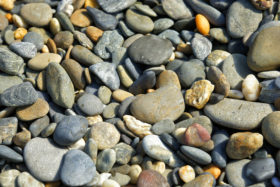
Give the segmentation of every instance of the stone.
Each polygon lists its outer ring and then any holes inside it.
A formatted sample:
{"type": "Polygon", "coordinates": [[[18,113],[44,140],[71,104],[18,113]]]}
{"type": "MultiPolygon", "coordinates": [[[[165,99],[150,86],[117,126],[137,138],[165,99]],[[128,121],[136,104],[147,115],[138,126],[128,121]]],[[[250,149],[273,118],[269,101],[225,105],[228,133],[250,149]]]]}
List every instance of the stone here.
{"type": "Polygon", "coordinates": [[[246,76],[252,73],[246,62],[247,59],[246,56],[245,56],[241,54],[233,54],[229,56],[221,63],[221,69],[230,84],[231,89],[236,89],[241,90],[242,85],[242,81],[244,80],[246,76]]]}
{"type": "Polygon", "coordinates": [[[273,146],[277,148],[279,148],[280,136],[280,131],[278,130],[278,126],[280,125],[278,121],[280,114],[280,112],[278,111],[274,112],[272,112],[263,119],[262,124],[262,133],[266,141],[270,143],[273,146]]]}
{"type": "Polygon", "coordinates": [[[30,173],[39,180],[44,182],[49,181],[47,182],[52,182],[56,181],[60,179],[59,171],[64,154],[69,150],[56,146],[54,143],[51,139],[36,137],[38,138],[34,138],[27,143],[23,151],[24,161],[30,173]]]}
{"type": "Polygon", "coordinates": [[[260,10],[256,10],[254,6],[248,1],[244,0],[239,0],[232,3],[228,10],[226,18],[226,24],[227,30],[230,36],[234,38],[240,38],[246,35],[247,33],[256,31],[260,22],[261,22],[262,18],[262,13],[260,10]]]}
{"type": "Polygon", "coordinates": [[[73,25],[80,27],[87,27],[91,25],[91,20],[89,15],[86,9],[78,9],[71,15],[70,19],[73,25]]]}
{"type": "Polygon", "coordinates": [[[139,176],[142,171],[142,169],[139,165],[135,164],[136,165],[132,165],[130,168],[129,173],[128,173],[131,179],[131,183],[134,184],[136,184],[139,176]]]}
{"type": "Polygon", "coordinates": [[[31,126],[30,124],[29,129],[33,137],[37,137],[49,124],[50,120],[48,116],[46,115],[43,117],[38,119],[31,123],[31,126]]]}
{"type": "Polygon", "coordinates": [[[24,37],[22,41],[25,42],[33,43],[36,47],[38,51],[42,49],[44,44],[44,40],[43,40],[42,36],[35,32],[28,32],[24,37]]]}
{"type": "Polygon", "coordinates": [[[81,116],[66,116],[59,122],[54,132],[54,134],[53,138],[56,143],[62,146],[68,146],[74,143],[84,136],[85,135],[87,131],[88,123],[87,119],[81,116]]]}
{"type": "Polygon", "coordinates": [[[210,96],[214,89],[214,85],[212,85],[210,81],[206,80],[201,80],[193,83],[192,87],[186,91],[185,98],[185,100],[186,104],[194,107],[198,109],[202,109],[207,103],[210,97],[210,96]]]}
{"type": "Polygon", "coordinates": [[[124,115],[123,117],[126,127],[130,130],[128,131],[134,132],[132,133],[138,136],[138,137],[143,138],[148,135],[150,135],[152,134],[151,129],[152,126],[150,124],[142,122],[143,121],[138,120],[134,117],[129,115],[124,115]]]}
{"type": "Polygon", "coordinates": [[[1,172],[0,177],[0,185],[4,187],[16,187],[16,178],[20,175],[20,171],[19,171],[15,169],[11,169],[6,171],[1,172]]]}
{"type": "Polygon", "coordinates": [[[251,2],[256,8],[260,10],[264,10],[268,9],[273,5],[273,1],[269,0],[270,1],[262,1],[264,0],[260,1],[251,0],[251,2]]]}
{"type": "Polygon", "coordinates": [[[98,4],[100,5],[103,10],[109,13],[114,13],[119,12],[129,7],[135,3],[137,1],[135,0],[106,0],[108,1],[97,0],[98,4]]]}
{"type": "Polygon", "coordinates": [[[140,187],[168,187],[170,186],[167,181],[161,174],[156,171],[152,170],[143,170],[140,174],[137,181],[137,186],[140,187]]]}
{"type": "Polygon", "coordinates": [[[137,4],[134,5],[135,7],[139,12],[151,17],[157,17],[157,15],[155,11],[147,5],[137,4]]]}
{"type": "Polygon", "coordinates": [[[231,54],[226,51],[220,50],[215,50],[211,52],[206,59],[206,62],[207,66],[219,66],[227,57],[231,55],[231,54]]]}
{"type": "MultiPolygon", "coordinates": [[[[128,73],[123,66],[124,65],[118,65],[117,68],[118,74],[120,78],[120,80],[123,86],[124,85],[126,87],[130,87],[133,83],[133,81],[131,77],[130,77],[128,73]]],[[[115,54],[114,52],[113,54],[115,54]]]]}
{"type": "Polygon", "coordinates": [[[69,15],[68,15],[62,11],[58,11],[60,12],[57,12],[55,16],[59,22],[63,30],[68,31],[70,31],[72,34],[75,30],[75,29],[69,18],[69,15]]]}
{"type": "Polygon", "coordinates": [[[102,35],[103,35],[103,31],[102,30],[98,28],[93,26],[90,26],[86,28],[86,33],[87,35],[92,41],[97,42],[102,35]]]}
{"type": "Polygon", "coordinates": [[[73,44],[74,40],[74,35],[69,31],[61,31],[57,33],[54,38],[54,41],[57,47],[57,48],[61,48],[66,50],[67,49],[73,44]]]}
{"type": "Polygon", "coordinates": [[[15,151],[9,147],[5,145],[0,145],[0,158],[10,162],[13,163],[21,163],[23,162],[23,158],[22,155],[19,154],[15,151]]]}
{"type": "Polygon", "coordinates": [[[25,82],[18,85],[13,86],[5,90],[1,95],[1,104],[5,106],[18,106],[16,107],[30,105],[34,103],[35,103],[38,98],[38,95],[34,88],[30,82],[25,82]]]}
{"type": "Polygon", "coordinates": [[[197,123],[194,123],[186,129],[185,134],[185,141],[186,145],[190,146],[199,147],[203,146],[205,143],[211,139],[211,136],[205,128],[197,123]]]}
{"type": "Polygon", "coordinates": [[[129,88],[129,92],[135,95],[143,94],[146,93],[146,90],[154,87],[156,83],[156,76],[154,72],[150,71],[143,73],[129,88]]]}
{"type": "Polygon", "coordinates": [[[186,156],[197,163],[201,165],[206,165],[210,164],[212,160],[210,155],[202,150],[198,148],[187,146],[184,145],[180,147],[180,149],[185,156],[186,156]]]}
{"type": "Polygon", "coordinates": [[[135,150],[129,145],[125,143],[121,143],[123,142],[120,143],[116,145],[112,148],[116,153],[116,161],[117,163],[122,165],[127,164],[128,164],[131,159],[132,155],[133,157],[135,153],[136,154],[135,150]]]}
{"type": "Polygon", "coordinates": [[[162,39],[154,35],[150,35],[152,36],[146,36],[142,37],[134,42],[133,43],[128,49],[128,53],[132,61],[136,63],[151,65],[160,65],[166,63],[172,53],[172,45],[170,41],[165,39],[162,39]],[[156,55],[159,54],[161,55],[156,55]]]}
{"type": "Polygon", "coordinates": [[[280,71],[264,71],[257,74],[258,79],[259,78],[268,79],[274,79],[278,77],[280,77],[280,71]]]}
{"type": "Polygon", "coordinates": [[[274,159],[270,158],[262,158],[258,159],[254,159],[250,162],[248,164],[246,167],[245,174],[246,172],[246,176],[253,180],[257,182],[262,182],[273,177],[275,174],[275,163],[274,159]]]}
{"type": "Polygon", "coordinates": [[[212,93],[208,102],[210,104],[215,104],[219,102],[225,98],[225,96],[220,94],[212,93]]]}
{"type": "Polygon", "coordinates": [[[184,165],[186,166],[181,167],[178,172],[181,180],[186,183],[187,183],[195,179],[195,172],[193,168],[189,165],[184,165]]]}
{"type": "Polygon", "coordinates": [[[90,138],[89,138],[86,143],[84,150],[84,152],[88,154],[95,164],[96,164],[97,159],[98,147],[96,140],[95,142],[94,139],[90,138]]]}
{"type": "Polygon", "coordinates": [[[247,101],[256,101],[258,98],[260,94],[261,88],[259,82],[256,77],[252,74],[250,74],[243,80],[242,85],[242,92],[244,96],[247,101]]]}
{"type": "Polygon", "coordinates": [[[207,72],[207,77],[209,81],[211,81],[214,85],[215,86],[214,91],[216,93],[224,95],[226,97],[228,96],[230,89],[230,85],[225,76],[220,69],[214,66],[211,66],[207,72]]]}
{"type": "Polygon", "coordinates": [[[17,116],[20,120],[25,121],[29,121],[40,118],[46,115],[49,111],[49,106],[47,102],[45,100],[38,98],[36,102],[33,104],[32,105],[23,107],[17,108],[16,113],[17,116]]]}
{"type": "Polygon", "coordinates": [[[131,103],[130,109],[131,113],[138,119],[144,122],[151,123],[155,123],[164,119],[168,119],[175,120],[180,117],[180,116],[183,112],[185,108],[184,100],[180,90],[173,86],[169,86],[161,88],[160,88],[153,92],[148,94],[142,95],[137,96],[135,100],[131,103]],[[161,113],[154,112],[157,111],[161,111],[161,113]],[[150,103],[154,103],[151,106],[150,103]]]}
{"type": "Polygon", "coordinates": [[[197,177],[193,180],[183,185],[183,187],[201,186],[215,186],[216,182],[214,177],[210,174],[206,173],[204,174],[202,174],[197,177]]]}
{"type": "Polygon", "coordinates": [[[225,168],[227,163],[226,147],[229,137],[228,133],[225,131],[217,131],[212,137],[213,142],[214,140],[214,148],[212,152],[211,153],[212,160],[213,164],[214,164],[221,168],[225,168]]]}
{"type": "Polygon", "coordinates": [[[34,187],[44,187],[45,185],[41,182],[34,178],[30,173],[26,172],[21,172],[23,173],[20,173],[16,179],[16,185],[19,187],[29,187],[27,186],[34,187]]]}
{"type": "Polygon", "coordinates": [[[166,30],[174,25],[174,21],[172,19],[168,18],[161,18],[157,19],[154,23],[154,28],[153,33],[157,34],[165,30],[166,30]]]}
{"type": "Polygon", "coordinates": [[[149,17],[139,13],[137,11],[130,9],[128,9],[125,15],[126,23],[130,29],[131,28],[134,31],[139,33],[144,34],[151,32],[153,30],[154,26],[153,20],[149,17]]]}
{"type": "Polygon", "coordinates": [[[20,10],[20,14],[25,21],[32,26],[39,27],[47,26],[50,21],[52,17],[52,10],[50,6],[48,4],[44,3],[27,3],[29,4],[25,4],[20,10]]]}
{"type": "Polygon", "coordinates": [[[243,159],[241,160],[233,161],[227,164],[226,169],[227,170],[225,170],[227,174],[226,176],[228,181],[230,185],[234,186],[238,186],[243,187],[248,186],[255,183],[255,182],[247,177],[245,173],[245,169],[247,165],[247,164],[251,161],[247,159],[243,159]]]}
{"type": "Polygon", "coordinates": [[[104,108],[104,109],[102,114],[104,118],[110,119],[115,117],[117,116],[117,112],[119,108],[119,103],[113,102],[109,104],[104,108]]]}
{"type": "Polygon", "coordinates": [[[0,94],[4,92],[7,89],[15,85],[21,84],[23,81],[20,77],[16,76],[11,76],[5,73],[0,73],[0,81],[1,79],[0,86],[0,94]]]}
{"type": "Polygon", "coordinates": [[[103,63],[98,63],[90,66],[90,71],[96,75],[103,83],[111,89],[113,90],[117,90],[120,86],[120,80],[114,65],[110,63],[106,62],[101,62],[103,63]]]}
{"type": "Polygon", "coordinates": [[[0,121],[0,143],[5,145],[9,145],[12,144],[12,140],[16,133],[17,133],[18,123],[18,119],[16,117],[12,117],[2,118],[1,116],[0,121]]]}
{"type": "Polygon", "coordinates": [[[246,158],[256,152],[263,144],[263,137],[262,135],[258,133],[244,132],[238,132],[240,133],[235,133],[231,135],[229,139],[226,147],[226,151],[228,156],[233,159],[242,159],[246,158]]]}
{"type": "Polygon", "coordinates": [[[275,43],[278,39],[280,28],[279,26],[275,26],[277,27],[273,27],[267,28],[259,32],[252,45],[249,49],[247,61],[249,67],[254,71],[261,72],[259,71],[276,70],[279,66],[278,55],[277,50],[278,52],[277,44],[275,43]],[[265,48],[265,46],[274,46],[271,48],[265,48]]]}
{"type": "Polygon", "coordinates": [[[72,59],[68,59],[63,61],[62,61],[61,65],[65,70],[71,79],[73,84],[76,89],[80,90],[84,88],[86,84],[86,81],[83,72],[83,67],[76,61],[72,59]]]}
{"type": "Polygon", "coordinates": [[[210,28],[210,33],[209,33],[211,37],[212,37],[219,42],[225,44],[229,42],[230,40],[230,38],[225,29],[221,28],[212,28],[211,30],[210,28]]]}
{"type": "Polygon", "coordinates": [[[61,57],[60,55],[52,53],[39,53],[33,58],[28,61],[28,64],[27,64],[30,69],[37,71],[41,71],[45,69],[48,65],[49,63],[53,62],[60,63],[62,58],[61,57]]]}
{"type": "Polygon", "coordinates": [[[119,34],[117,30],[112,30],[114,31],[105,31],[94,48],[94,50],[95,54],[96,54],[103,59],[108,59],[112,57],[112,54],[116,49],[121,47],[124,41],[123,37],[119,34]]]}
{"type": "Polygon", "coordinates": [[[98,154],[96,166],[97,170],[102,173],[106,172],[110,172],[110,171],[115,163],[116,161],[116,152],[112,149],[106,149],[104,150],[98,154]]]}
{"type": "Polygon", "coordinates": [[[83,65],[88,66],[101,62],[103,62],[103,60],[99,57],[93,53],[88,49],[80,45],[75,45],[71,51],[71,56],[77,61],[83,65]]]}
{"type": "Polygon", "coordinates": [[[74,38],[84,47],[88,48],[88,49],[92,50],[92,49],[94,45],[90,39],[89,39],[85,33],[77,31],[74,31],[74,38]]]}
{"type": "Polygon", "coordinates": [[[97,142],[99,151],[100,150],[109,149],[113,147],[119,142],[120,138],[120,134],[119,132],[114,125],[111,124],[106,122],[98,122],[92,126],[89,133],[89,137],[93,139],[97,142]]]}
{"type": "Polygon", "coordinates": [[[22,74],[22,72],[21,72],[24,65],[24,60],[19,56],[13,52],[8,49],[9,48],[0,47],[0,70],[10,75],[15,75],[22,74]]]}
{"type": "Polygon", "coordinates": [[[176,122],[175,129],[182,128],[187,128],[192,125],[192,124],[197,123],[204,127],[209,133],[210,134],[212,133],[213,125],[210,119],[206,116],[202,115],[197,115],[199,116],[194,116],[191,118],[183,120],[177,123],[176,122]]]}
{"type": "Polygon", "coordinates": [[[276,79],[274,80],[270,80],[264,81],[260,83],[261,89],[261,91],[259,97],[258,96],[259,101],[266,103],[272,103],[276,102],[278,97],[279,97],[279,93],[278,80],[276,79]]]}
{"type": "Polygon", "coordinates": [[[48,66],[46,70],[46,74],[47,90],[52,99],[53,102],[62,107],[67,108],[72,108],[72,107],[74,103],[74,87],[72,82],[70,78],[67,73],[62,66],[57,63],[51,62],[48,66]],[[55,75],[57,76],[52,76],[55,75]]]}
{"type": "Polygon", "coordinates": [[[216,104],[212,105],[209,104],[205,106],[204,111],[207,116],[216,123],[225,127],[241,130],[250,130],[255,128],[259,126],[264,117],[271,113],[274,109],[272,105],[264,103],[252,102],[242,100],[230,99],[226,98],[216,104]]]}
{"type": "Polygon", "coordinates": [[[65,185],[72,186],[80,186],[84,185],[88,183],[95,177],[96,173],[96,169],[95,165],[91,159],[87,154],[82,151],[78,150],[70,150],[65,154],[60,173],[61,180],[65,185]]]}
{"type": "Polygon", "coordinates": [[[1,19],[0,26],[0,31],[6,30],[4,29],[8,26],[9,22],[7,18],[3,15],[1,13],[0,18],[1,18],[0,21],[1,19]]]}
{"type": "Polygon", "coordinates": [[[50,25],[50,29],[51,33],[55,35],[56,34],[61,31],[61,25],[58,19],[56,18],[52,18],[49,24],[50,25]]]}
{"type": "Polygon", "coordinates": [[[123,102],[125,100],[130,97],[134,97],[132,96],[134,95],[129,92],[121,89],[117,89],[119,90],[115,90],[112,94],[112,98],[116,101],[119,102],[123,102]]]}
{"type": "Polygon", "coordinates": [[[111,179],[108,179],[104,181],[102,185],[102,187],[108,187],[106,186],[115,187],[120,187],[120,186],[116,181],[111,179]]]}
{"type": "Polygon", "coordinates": [[[209,40],[205,37],[200,35],[196,35],[191,41],[191,46],[194,56],[200,60],[205,60],[207,56],[211,53],[212,48],[212,44],[210,40],[209,40]]]}
{"type": "Polygon", "coordinates": [[[166,86],[170,86],[173,85],[177,87],[179,89],[181,89],[181,87],[179,79],[177,75],[174,71],[168,70],[164,70],[166,71],[161,72],[159,76],[158,77],[156,85],[157,87],[158,88],[166,86]]]}
{"type": "Polygon", "coordinates": [[[209,173],[213,175],[215,179],[218,179],[221,174],[221,169],[218,167],[214,165],[211,165],[207,166],[205,169],[204,167],[204,171],[209,173]]]}
{"type": "Polygon", "coordinates": [[[36,56],[37,50],[36,46],[32,43],[26,42],[15,42],[11,44],[10,44],[9,48],[20,56],[24,58],[32,58],[36,56]]]}
{"type": "Polygon", "coordinates": [[[178,0],[174,1],[170,0],[163,0],[162,3],[162,7],[165,13],[174,20],[184,19],[185,18],[189,18],[193,16],[193,13],[191,9],[185,4],[183,0],[178,0]]]}
{"type": "Polygon", "coordinates": [[[28,130],[24,128],[23,131],[19,132],[16,134],[15,135],[13,138],[13,143],[18,146],[22,148],[24,148],[24,146],[25,146],[27,142],[31,140],[31,134],[29,130],[28,132],[28,130]]]}
{"type": "Polygon", "coordinates": [[[131,180],[129,176],[127,175],[126,175],[116,172],[115,175],[113,175],[109,178],[115,181],[121,186],[123,186],[129,184],[130,180],[131,180]]]}
{"type": "Polygon", "coordinates": [[[169,119],[165,119],[165,120],[160,121],[154,124],[151,129],[152,132],[158,135],[165,133],[169,133],[173,132],[174,128],[175,130],[175,125],[173,121],[169,119]]]}
{"type": "Polygon", "coordinates": [[[96,26],[101,29],[104,30],[114,30],[116,28],[117,24],[117,19],[112,15],[106,13],[101,10],[94,8],[90,7],[86,7],[88,13],[93,20],[96,26]]]}

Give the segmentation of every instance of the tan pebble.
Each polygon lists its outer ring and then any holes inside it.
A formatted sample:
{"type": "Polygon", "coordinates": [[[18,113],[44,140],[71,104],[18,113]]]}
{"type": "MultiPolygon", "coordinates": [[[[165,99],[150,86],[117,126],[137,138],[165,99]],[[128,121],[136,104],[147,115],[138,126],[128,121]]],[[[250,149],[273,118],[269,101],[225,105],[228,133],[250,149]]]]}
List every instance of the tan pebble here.
{"type": "Polygon", "coordinates": [[[221,169],[218,167],[214,165],[211,165],[205,168],[204,169],[205,172],[208,172],[212,174],[216,180],[217,179],[218,179],[221,174],[221,169]]]}
{"type": "Polygon", "coordinates": [[[193,168],[191,166],[187,165],[182,167],[179,170],[179,174],[180,178],[184,181],[183,182],[187,183],[193,180],[194,178],[195,180],[195,172],[193,168]]]}
{"type": "Polygon", "coordinates": [[[55,43],[53,39],[49,38],[47,41],[47,45],[49,49],[50,52],[53,53],[57,53],[57,48],[55,43]]]}
{"type": "Polygon", "coordinates": [[[87,117],[87,118],[89,125],[89,126],[93,126],[94,124],[99,122],[103,122],[103,120],[101,116],[99,115],[94,115],[96,116],[91,116],[87,117]]]}
{"type": "Polygon", "coordinates": [[[132,165],[130,168],[130,170],[128,174],[131,178],[131,182],[132,184],[136,184],[137,182],[137,180],[139,176],[142,171],[141,167],[138,165],[132,165]]]}
{"type": "Polygon", "coordinates": [[[46,82],[45,75],[45,71],[43,71],[39,73],[37,77],[36,84],[37,82],[37,86],[40,91],[46,91],[46,84],[45,80],[46,82]]]}
{"type": "Polygon", "coordinates": [[[154,89],[149,89],[148,88],[147,93],[151,93],[155,91],[154,89]]]}
{"type": "Polygon", "coordinates": [[[187,128],[179,128],[175,130],[174,130],[172,134],[176,139],[178,142],[184,145],[185,143],[185,133],[187,128]]]}
{"type": "Polygon", "coordinates": [[[161,72],[159,76],[158,77],[156,84],[157,89],[158,88],[166,86],[175,86],[179,89],[181,89],[181,87],[179,79],[177,75],[174,71],[168,70],[164,70],[166,71],[161,72]]]}
{"type": "Polygon", "coordinates": [[[188,43],[180,43],[179,45],[178,43],[176,50],[183,53],[184,54],[188,55],[192,54],[192,49],[190,44],[188,43]]]}
{"type": "Polygon", "coordinates": [[[0,0],[0,7],[1,7],[5,10],[9,11],[13,9],[14,8],[14,4],[15,0],[0,0]]]}
{"type": "Polygon", "coordinates": [[[13,138],[13,143],[18,146],[22,148],[24,148],[24,147],[28,142],[29,141],[31,140],[31,132],[24,128],[23,131],[17,133],[13,138]]]}
{"type": "Polygon", "coordinates": [[[80,27],[87,27],[91,25],[91,19],[89,15],[88,14],[86,9],[79,9],[75,11],[72,15],[70,19],[73,25],[80,27]]]}
{"type": "Polygon", "coordinates": [[[132,79],[128,74],[122,65],[118,65],[117,69],[119,77],[120,77],[121,82],[124,86],[128,88],[129,87],[133,84],[133,80],[132,79]]]}
{"type": "Polygon", "coordinates": [[[198,109],[201,109],[206,105],[210,98],[211,94],[212,93],[214,89],[214,85],[212,85],[210,81],[206,80],[199,80],[201,81],[196,81],[192,86],[190,90],[189,88],[186,92],[185,97],[186,104],[194,107],[198,109]]]}
{"type": "Polygon", "coordinates": [[[118,89],[119,90],[115,90],[112,94],[113,99],[119,102],[121,102],[127,98],[133,96],[133,94],[131,94],[131,93],[124,90],[118,89]]]}
{"type": "Polygon", "coordinates": [[[74,10],[80,9],[84,6],[85,0],[76,0],[73,2],[74,10]]]}
{"type": "Polygon", "coordinates": [[[102,187],[120,187],[120,186],[116,181],[111,179],[108,179],[104,181],[102,185],[102,187]]]}
{"type": "Polygon", "coordinates": [[[165,164],[165,163],[161,161],[158,161],[153,164],[153,169],[158,172],[162,174],[165,172],[165,167],[166,169],[165,164]]]}
{"type": "Polygon", "coordinates": [[[243,99],[244,97],[242,92],[238,90],[230,90],[228,96],[228,97],[236,99],[243,99]]]}
{"type": "Polygon", "coordinates": [[[70,45],[66,53],[64,58],[65,60],[70,59],[70,55],[73,48],[73,45],[70,45]]]}
{"type": "Polygon", "coordinates": [[[145,136],[153,134],[150,129],[151,129],[152,126],[150,124],[142,122],[143,121],[138,120],[134,117],[129,115],[124,115],[123,118],[125,122],[127,128],[136,135],[140,137],[141,138],[145,137],[145,136]]]}
{"type": "Polygon", "coordinates": [[[93,26],[89,26],[88,28],[87,26],[86,33],[87,35],[92,41],[97,42],[101,36],[102,36],[104,31],[98,28],[93,26]]]}
{"type": "Polygon", "coordinates": [[[14,38],[17,40],[22,40],[27,33],[27,30],[26,29],[21,27],[21,28],[16,29],[14,32],[14,38]]]}
{"type": "Polygon", "coordinates": [[[50,52],[48,46],[47,45],[43,45],[42,50],[41,48],[42,53],[49,53],[50,52]]]}
{"type": "Polygon", "coordinates": [[[61,31],[61,26],[57,18],[52,18],[49,25],[50,25],[50,31],[51,31],[53,35],[55,35],[59,32],[61,31]]]}
{"type": "Polygon", "coordinates": [[[13,19],[13,23],[18,27],[20,27],[27,28],[28,26],[26,22],[19,16],[15,14],[14,14],[12,18],[13,19]]]}
{"type": "Polygon", "coordinates": [[[87,84],[91,84],[92,83],[92,79],[91,74],[89,70],[89,68],[85,68],[84,71],[84,73],[87,84]]]}
{"type": "Polygon", "coordinates": [[[98,4],[97,0],[85,0],[84,8],[85,7],[86,8],[88,6],[95,8],[99,8],[99,4],[98,4]]]}
{"type": "Polygon", "coordinates": [[[36,82],[34,78],[24,78],[23,82],[24,81],[25,82],[29,82],[35,87],[36,86],[36,82]]]}
{"type": "Polygon", "coordinates": [[[258,98],[260,94],[261,88],[259,82],[256,77],[252,74],[246,76],[242,83],[242,92],[245,98],[245,100],[250,101],[256,101],[258,98]]]}

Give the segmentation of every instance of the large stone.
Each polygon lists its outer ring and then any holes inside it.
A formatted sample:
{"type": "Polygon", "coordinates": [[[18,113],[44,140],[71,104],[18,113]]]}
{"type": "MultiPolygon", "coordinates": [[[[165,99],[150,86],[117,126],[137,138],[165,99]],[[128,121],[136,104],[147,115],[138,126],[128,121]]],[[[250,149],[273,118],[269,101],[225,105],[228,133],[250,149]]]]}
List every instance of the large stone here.
{"type": "Polygon", "coordinates": [[[280,112],[278,111],[271,113],[265,117],[262,123],[262,132],[264,137],[269,143],[275,147],[280,148],[280,125],[279,121],[280,117],[280,112]]]}
{"type": "Polygon", "coordinates": [[[45,69],[48,65],[49,63],[53,62],[60,63],[62,58],[61,57],[60,55],[52,53],[39,53],[33,58],[29,60],[27,64],[30,69],[37,71],[41,71],[45,69]]]}
{"type": "Polygon", "coordinates": [[[13,52],[8,49],[9,48],[0,47],[0,70],[8,74],[13,75],[18,75],[22,73],[23,72],[21,72],[24,66],[24,60],[19,56],[13,52]]]}
{"type": "Polygon", "coordinates": [[[15,42],[11,44],[10,43],[9,48],[20,56],[24,58],[31,58],[35,57],[37,53],[37,49],[35,45],[33,43],[25,42],[15,42]]]}
{"type": "Polygon", "coordinates": [[[16,182],[15,184],[16,178],[20,175],[20,171],[19,171],[15,169],[11,169],[6,171],[1,172],[0,177],[0,186],[5,187],[16,187],[16,182]]]}
{"type": "Polygon", "coordinates": [[[23,81],[20,77],[16,76],[11,76],[5,73],[0,73],[0,94],[7,89],[15,85],[21,84],[23,81]]]}
{"type": "Polygon", "coordinates": [[[85,93],[77,100],[77,104],[80,110],[87,115],[92,116],[100,114],[103,112],[103,104],[99,98],[97,96],[90,94],[85,93]]]}
{"type": "Polygon", "coordinates": [[[151,123],[155,123],[165,119],[177,120],[176,119],[183,113],[185,109],[185,105],[183,97],[181,92],[177,87],[171,86],[168,86],[157,89],[155,92],[149,93],[145,95],[141,95],[137,96],[135,100],[131,103],[130,109],[131,113],[138,119],[144,122],[151,123]]]}
{"type": "Polygon", "coordinates": [[[66,71],[64,70],[62,66],[57,63],[50,63],[47,68],[46,73],[47,90],[51,97],[53,101],[53,102],[62,107],[67,108],[71,108],[74,103],[74,87],[72,82],[66,71]]]}
{"type": "Polygon", "coordinates": [[[130,57],[133,62],[142,64],[151,65],[160,65],[166,63],[170,57],[172,53],[172,44],[169,40],[158,38],[160,37],[153,35],[149,35],[151,36],[144,36],[132,43],[128,49],[128,53],[130,57]]]}
{"type": "Polygon", "coordinates": [[[279,52],[280,48],[277,41],[279,41],[280,37],[280,28],[278,25],[277,27],[273,27],[267,28],[263,30],[259,33],[255,39],[253,44],[250,48],[248,53],[247,62],[249,67],[253,70],[258,72],[263,71],[272,70],[276,70],[279,66],[280,68],[280,54],[279,52]]]}
{"type": "Polygon", "coordinates": [[[162,3],[162,7],[166,14],[170,17],[175,20],[187,18],[191,18],[193,14],[192,10],[185,4],[183,0],[163,0],[162,3]]]}
{"type": "Polygon", "coordinates": [[[252,102],[242,100],[230,99],[226,98],[216,104],[207,104],[204,109],[205,114],[210,118],[216,123],[225,127],[241,130],[250,130],[258,127],[265,116],[271,113],[274,109],[272,105],[264,103],[252,102]]]}

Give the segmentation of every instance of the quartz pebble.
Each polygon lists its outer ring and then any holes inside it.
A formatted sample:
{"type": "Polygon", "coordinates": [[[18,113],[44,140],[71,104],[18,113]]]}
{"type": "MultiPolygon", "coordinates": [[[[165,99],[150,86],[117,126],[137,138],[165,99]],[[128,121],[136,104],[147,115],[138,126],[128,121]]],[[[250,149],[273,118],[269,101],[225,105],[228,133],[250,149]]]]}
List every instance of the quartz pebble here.
{"type": "Polygon", "coordinates": [[[250,74],[243,80],[242,87],[242,92],[246,100],[251,101],[256,101],[258,98],[261,89],[258,81],[254,75],[250,74]]]}

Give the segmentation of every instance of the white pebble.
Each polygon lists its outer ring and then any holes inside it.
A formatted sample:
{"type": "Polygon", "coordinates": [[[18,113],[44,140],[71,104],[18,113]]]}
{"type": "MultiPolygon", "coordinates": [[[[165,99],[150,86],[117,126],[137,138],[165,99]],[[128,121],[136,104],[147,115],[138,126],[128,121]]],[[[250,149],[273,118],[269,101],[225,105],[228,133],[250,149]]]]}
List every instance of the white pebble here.
{"type": "Polygon", "coordinates": [[[18,27],[20,27],[27,28],[28,26],[26,22],[19,16],[15,14],[14,14],[12,18],[13,19],[13,23],[18,27]]]}
{"type": "Polygon", "coordinates": [[[175,57],[181,59],[185,57],[184,53],[183,53],[179,51],[175,51],[175,57]]]}
{"type": "Polygon", "coordinates": [[[238,90],[230,90],[228,96],[228,97],[236,99],[243,99],[244,97],[242,92],[238,90]]]}
{"type": "Polygon", "coordinates": [[[242,87],[242,92],[246,100],[251,101],[256,101],[258,99],[260,92],[260,86],[259,82],[256,77],[252,74],[250,74],[243,80],[242,87]]]}
{"type": "Polygon", "coordinates": [[[115,181],[111,179],[108,179],[104,181],[102,185],[102,187],[120,187],[120,185],[115,181]]]}
{"type": "Polygon", "coordinates": [[[66,5],[65,9],[62,11],[69,17],[71,17],[72,13],[73,13],[74,9],[73,5],[66,5]]]}
{"type": "Polygon", "coordinates": [[[193,180],[194,178],[195,180],[195,172],[193,168],[191,166],[187,165],[182,167],[179,169],[179,175],[182,180],[186,183],[187,183],[193,180]]]}
{"type": "Polygon", "coordinates": [[[172,135],[176,138],[178,142],[184,145],[185,143],[184,139],[186,130],[188,128],[182,128],[184,127],[180,128],[179,128],[174,131],[173,131],[172,135]]]}
{"type": "Polygon", "coordinates": [[[42,50],[41,48],[42,53],[49,53],[49,47],[48,49],[47,45],[43,45],[42,50]]]}
{"type": "Polygon", "coordinates": [[[272,79],[276,78],[280,76],[280,71],[275,71],[277,70],[273,71],[268,71],[260,72],[256,75],[260,78],[267,79],[272,79]]]}
{"type": "Polygon", "coordinates": [[[174,61],[175,59],[175,53],[173,51],[169,59],[169,61],[174,61]]]}
{"type": "Polygon", "coordinates": [[[84,139],[82,138],[78,140],[78,141],[73,144],[69,146],[68,147],[69,150],[73,149],[77,149],[82,150],[84,149],[85,145],[86,144],[84,139]]]}

